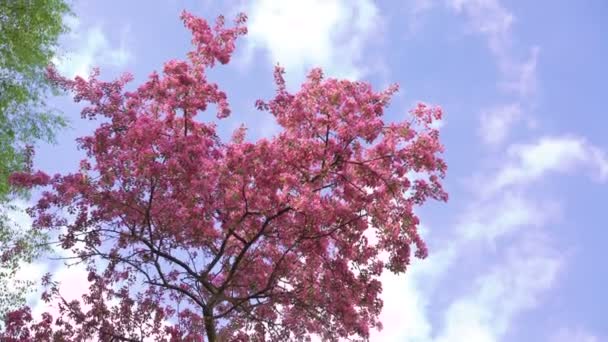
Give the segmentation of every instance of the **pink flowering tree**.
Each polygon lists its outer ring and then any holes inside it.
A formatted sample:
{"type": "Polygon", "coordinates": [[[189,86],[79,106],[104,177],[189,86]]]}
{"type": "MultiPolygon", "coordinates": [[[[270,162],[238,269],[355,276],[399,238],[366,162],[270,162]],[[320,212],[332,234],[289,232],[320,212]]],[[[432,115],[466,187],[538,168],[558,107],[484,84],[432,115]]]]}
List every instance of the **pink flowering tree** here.
{"type": "Polygon", "coordinates": [[[80,301],[64,301],[50,276],[44,278],[47,289],[42,298],[59,306],[60,317],[43,316],[41,320],[34,321],[28,308],[8,314],[0,341],[56,340],[81,341],[93,339],[104,341],[264,341],[309,340],[314,334],[325,340],[368,340],[371,328],[381,329],[379,315],[382,309],[380,276],[384,270],[404,273],[412,255],[423,259],[428,252],[417,230],[419,222],[412,210],[429,198],[448,200],[440,182],[446,171],[438,132],[430,124],[441,117],[441,109],[419,104],[406,122],[388,123],[382,117],[396,86],[377,93],[367,83],[324,78],[320,69],[313,69],[298,92],[288,93],[281,68],[275,68],[276,96],[268,102],[258,101],[256,107],[273,115],[280,127],[279,134],[253,142],[246,140],[244,127],[236,130],[228,142],[219,138],[214,124],[205,120],[209,103],[216,106],[218,119],[231,114],[226,94],[206,78],[207,69],[229,62],[237,37],[246,33],[244,14],[237,18],[235,27],[227,29],[221,16],[214,26],[185,12],[181,17],[193,36],[193,48],[186,61],[172,60],[165,64],[162,74],[152,73],[147,81],[132,92],[124,89],[131,76],[127,75],[114,82],[102,82],[94,72],[89,79],[65,79],[50,69],[51,80],[74,94],[75,100],[91,103],[82,112],[83,118],[104,118],[92,135],[79,138],[78,145],[87,153],[78,173],[50,176],[42,172],[12,174],[12,183],[25,187],[46,186],[36,206],[30,209],[35,228],[46,231],[58,230],[61,245],[88,268],[90,288],[80,301]]]}

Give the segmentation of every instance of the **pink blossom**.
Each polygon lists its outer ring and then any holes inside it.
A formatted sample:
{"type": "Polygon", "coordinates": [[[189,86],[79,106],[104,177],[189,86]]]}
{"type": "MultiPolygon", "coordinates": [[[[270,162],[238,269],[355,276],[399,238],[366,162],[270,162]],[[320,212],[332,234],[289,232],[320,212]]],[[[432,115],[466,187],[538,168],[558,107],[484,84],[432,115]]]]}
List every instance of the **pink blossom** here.
{"type": "MultiPolygon", "coordinates": [[[[448,200],[441,185],[446,169],[438,132],[429,127],[433,120],[441,119],[441,109],[420,104],[412,112],[413,122],[385,123],[384,112],[397,85],[376,93],[368,83],[325,78],[321,69],[313,69],[298,92],[287,92],[282,67],[275,67],[276,96],[268,101],[257,100],[256,107],[273,115],[281,127],[278,135],[253,142],[245,142],[245,127],[238,129],[230,141],[222,141],[206,113],[209,103],[217,106],[220,119],[230,114],[226,93],[207,79],[206,69],[229,62],[237,37],[246,33],[244,14],[237,17],[234,28],[226,28],[223,16],[213,25],[184,11],[181,18],[192,33],[193,49],[186,60],[168,60],[161,74],[154,73],[133,92],[124,91],[125,84],[133,78],[127,75],[114,82],[99,81],[97,70],[87,79],[68,80],[49,69],[50,79],[74,94],[75,101],[89,102],[82,112],[83,118],[105,118],[92,135],[77,140],[87,155],[78,172],[51,178],[42,172],[11,175],[11,181],[22,186],[51,185],[31,211],[38,229],[47,230],[62,227],[61,244],[87,265],[89,288],[81,302],[64,300],[50,279],[45,297],[58,299],[60,311],[52,333],[66,341],[156,338],[160,341],[230,341],[303,339],[315,333],[325,340],[368,340],[371,329],[381,329],[379,317],[382,307],[380,277],[383,271],[405,272],[413,256],[424,258],[429,253],[417,230],[419,221],[412,210],[429,199],[448,200]],[[409,180],[410,170],[425,174],[427,179],[409,180]],[[379,238],[373,243],[368,240],[370,230],[379,238]]],[[[23,331],[43,331],[42,325],[33,324],[26,311],[10,316],[14,329],[0,334],[0,338],[13,338],[23,331]]]]}

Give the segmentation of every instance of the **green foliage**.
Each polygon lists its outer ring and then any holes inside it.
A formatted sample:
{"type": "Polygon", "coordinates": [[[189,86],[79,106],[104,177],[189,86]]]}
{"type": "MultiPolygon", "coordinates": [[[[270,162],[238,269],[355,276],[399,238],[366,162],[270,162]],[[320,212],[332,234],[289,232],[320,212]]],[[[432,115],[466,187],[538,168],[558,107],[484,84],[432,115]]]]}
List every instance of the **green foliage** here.
{"type": "Polygon", "coordinates": [[[46,77],[46,68],[51,62],[57,51],[59,36],[68,29],[63,21],[64,16],[72,14],[66,0],[0,0],[0,290],[0,317],[8,310],[24,304],[24,295],[31,286],[31,282],[17,281],[14,276],[21,264],[30,262],[45,250],[44,245],[46,237],[28,227],[20,227],[10,217],[9,213],[21,210],[9,202],[16,195],[21,197],[24,193],[10,187],[8,183],[8,177],[12,172],[26,169],[28,165],[28,145],[32,145],[39,140],[51,142],[55,139],[55,132],[66,125],[64,119],[57,113],[46,105],[44,100],[47,95],[56,91],[46,77]]]}
{"type": "Polygon", "coordinates": [[[11,204],[5,204],[0,207],[0,289],[4,289],[0,293],[0,317],[9,310],[13,310],[25,304],[25,296],[32,288],[33,282],[25,280],[16,279],[15,276],[20,267],[25,263],[30,263],[42,253],[49,250],[47,240],[47,236],[37,231],[27,227],[23,227],[23,222],[16,222],[14,216],[8,213],[18,214],[20,213],[24,214],[21,207],[11,204]]]}
{"type": "Polygon", "coordinates": [[[25,168],[25,146],[38,140],[53,141],[57,129],[66,125],[65,121],[55,112],[45,105],[44,98],[53,88],[45,76],[45,69],[55,55],[59,36],[67,30],[62,18],[70,13],[70,9],[65,0],[9,0],[0,2],[0,201],[5,201],[10,191],[7,181],[9,173],[25,168]]]}

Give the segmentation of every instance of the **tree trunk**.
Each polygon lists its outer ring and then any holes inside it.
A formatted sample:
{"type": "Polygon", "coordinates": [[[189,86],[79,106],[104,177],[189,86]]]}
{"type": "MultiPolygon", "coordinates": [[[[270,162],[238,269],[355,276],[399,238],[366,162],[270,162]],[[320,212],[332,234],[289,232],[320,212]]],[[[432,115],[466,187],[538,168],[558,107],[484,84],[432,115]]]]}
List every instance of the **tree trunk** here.
{"type": "Polygon", "coordinates": [[[204,321],[206,333],[208,340],[208,342],[217,342],[217,338],[215,322],[213,316],[213,308],[207,307],[203,308],[204,321]]]}

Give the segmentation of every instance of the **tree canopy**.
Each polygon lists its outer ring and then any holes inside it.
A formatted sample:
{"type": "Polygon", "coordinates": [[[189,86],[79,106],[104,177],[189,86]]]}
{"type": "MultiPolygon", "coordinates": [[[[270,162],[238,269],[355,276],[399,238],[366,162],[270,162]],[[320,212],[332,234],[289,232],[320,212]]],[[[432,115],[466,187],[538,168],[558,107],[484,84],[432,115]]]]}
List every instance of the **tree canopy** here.
{"type": "Polygon", "coordinates": [[[45,105],[45,97],[56,88],[46,77],[46,68],[57,53],[59,36],[67,29],[63,21],[65,15],[70,14],[70,8],[64,0],[10,0],[0,2],[0,290],[0,318],[8,310],[24,304],[23,294],[32,283],[16,281],[14,277],[20,263],[30,261],[44,249],[39,246],[44,240],[44,235],[18,226],[9,218],[9,213],[19,209],[10,201],[13,194],[24,195],[15,188],[9,186],[8,177],[12,172],[28,170],[33,156],[33,145],[39,140],[52,141],[57,130],[66,124],[60,115],[45,105]]]}
{"type": "Polygon", "coordinates": [[[49,275],[43,281],[48,287],[42,299],[58,304],[61,317],[34,319],[28,307],[7,314],[6,329],[0,337],[26,340],[99,341],[268,341],[309,340],[313,334],[331,342],[339,339],[368,340],[371,329],[382,327],[378,317],[382,308],[380,275],[385,271],[404,273],[412,255],[423,259],[428,251],[417,230],[419,220],[412,210],[429,199],[448,200],[440,182],[446,173],[438,131],[430,124],[443,115],[440,108],[420,104],[411,111],[409,120],[391,124],[382,117],[396,86],[377,92],[367,83],[326,78],[320,69],[312,69],[300,90],[292,94],[286,88],[281,67],[275,69],[276,96],[268,101],[257,100],[257,108],[274,116],[281,129],[278,135],[248,142],[244,128],[237,129],[230,140],[221,139],[208,116],[208,106],[213,104],[220,119],[231,114],[227,94],[207,78],[207,69],[229,62],[237,37],[246,33],[244,14],[237,18],[235,26],[227,29],[221,16],[214,26],[186,12],[181,17],[193,36],[187,60],[172,60],[132,92],[124,89],[132,77],[127,74],[115,81],[102,81],[96,72],[88,79],[67,79],[54,72],[50,75],[57,84],[74,94],[76,100],[90,103],[82,112],[84,118],[104,118],[93,134],[77,140],[88,157],[80,162],[80,172],[50,176],[42,171],[13,173],[10,181],[17,186],[47,186],[32,212],[35,228],[41,231],[60,230],[60,245],[87,266],[89,290],[80,301],[67,302],[61,297],[58,286],[49,275]]]}
{"type": "Polygon", "coordinates": [[[56,129],[65,124],[61,117],[45,106],[45,95],[52,89],[52,85],[46,78],[46,68],[57,53],[58,38],[67,29],[62,17],[70,13],[70,8],[64,0],[21,0],[19,1],[0,1],[0,199],[4,199],[10,191],[7,180],[10,173],[24,168],[26,163],[26,145],[31,144],[40,139],[52,140],[56,129]]]}

